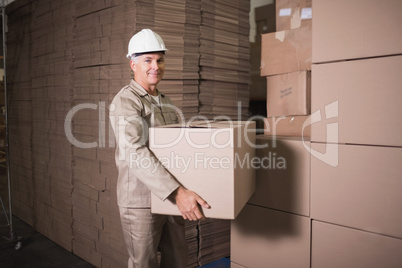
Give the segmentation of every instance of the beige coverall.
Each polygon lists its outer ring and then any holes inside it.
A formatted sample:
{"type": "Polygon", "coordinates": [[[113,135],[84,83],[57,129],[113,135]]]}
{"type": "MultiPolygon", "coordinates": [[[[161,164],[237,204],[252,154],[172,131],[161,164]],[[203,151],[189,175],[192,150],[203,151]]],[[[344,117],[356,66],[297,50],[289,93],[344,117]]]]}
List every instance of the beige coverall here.
{"type": "Polygon", "coordinates": [[[178,119],[173,110],[163,105],[171,105],[170,98],[160,93],[160,108],[156,102],[139,84],[132,80],[130,84],[121,89],[114,98],[110,107],[110,118],[117,142],[115,158],[118,171],[117,192],[117,199],[120,211],[123,232],[129,255],[128,267],[158,267],[157,254],[157,247],[161,250],[161,267],[185,267],[187,263],[187,247],[184,234],[184,222],[183,217],[151,214],[150,209],[150,198],[151,192],[164,201],[179,185],[175,178],[163,167],[148,148],[148,128],[153,124],[154,126],[177,123],[178,119]]]}

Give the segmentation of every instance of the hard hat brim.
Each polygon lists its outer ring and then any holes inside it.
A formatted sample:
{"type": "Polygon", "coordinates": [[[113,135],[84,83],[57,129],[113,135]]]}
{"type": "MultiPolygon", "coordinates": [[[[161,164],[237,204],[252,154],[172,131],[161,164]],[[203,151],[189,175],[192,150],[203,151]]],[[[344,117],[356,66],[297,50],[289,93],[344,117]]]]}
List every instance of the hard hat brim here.
{"type": "Polygon", "coordinates": [[[131,59],[132,56],[136,56],[134,57],[140,56],[146,54],[157,53],[161,53],[166,54],[164,53],[168,50],[166,49],[167,50],[153,51],[141,52],[139,53],[127,54],[126,58],[127,57],[129,59],[131,59]]]}

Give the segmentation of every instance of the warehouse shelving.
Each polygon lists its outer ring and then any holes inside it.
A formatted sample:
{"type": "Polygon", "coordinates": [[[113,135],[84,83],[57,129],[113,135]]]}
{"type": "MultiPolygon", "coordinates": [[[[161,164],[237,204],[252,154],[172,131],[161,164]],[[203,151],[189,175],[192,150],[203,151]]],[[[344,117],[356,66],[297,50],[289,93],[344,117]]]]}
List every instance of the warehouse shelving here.
{"type": "MultiPolygon", "coordinates": [[[[14,231],[13,224],[12,204],[11,191],[11,183],[9,163],[8,132],[7,101],[6,66],[6,44],[5,40],[6,24],[5,5],[5,1],[2,1],[1,11],[2,37],[2,51],[3,55],[0,59],[3,63],[4,68],[3,83],[3,89],[1,94],[4,94],[4,106],[1,107],[0,136],[0,168],[5,168],[6,177],[1,179],[7,179],[6,188],[7,198],[8,202],[8,206],[4,203],[2,193],[4,191],[0,192],[0,205],[2,220],[4,215],[5,223],[0,222],[0,236],[4,238],[7,242],[14,246],[17,251],[22,247],[22,237],[16,235],[14,231]],[[4,234],[2,229],[8,229],[8,234],[4,234]]],[[[0,185],[4,185],[3,183],[0,185]]]]}

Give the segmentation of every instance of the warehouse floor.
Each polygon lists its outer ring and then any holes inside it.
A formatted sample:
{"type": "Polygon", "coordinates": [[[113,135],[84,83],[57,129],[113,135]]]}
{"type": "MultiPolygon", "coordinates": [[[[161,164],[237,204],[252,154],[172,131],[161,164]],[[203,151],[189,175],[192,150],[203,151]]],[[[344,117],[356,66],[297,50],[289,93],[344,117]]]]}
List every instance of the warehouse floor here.
{"type": "MultiPolygon", "coordinates": [[[[78,267],[82,268],[87,267],[94,267],[85,261],[64,249],[52,241],[37,232],[30,226],[17,218],[13,217],[13,229],[15,236],[21,236],[23,237],[21,249],[17,250],[13,247],[17,244],[7,241],[4,237],[0,237],[0,262],[2,268],[27,267],[78,267]]],[[[1,227],[1,235],[9,237],[10,227],[1,227]]]]}
{"type": "MultiPolygon", "coordinates": [[[[17,250],[15,249],[16,243],[7,241],[9,235],[10,227],[0,227],[0,255],[1,268],[12,268],[17,267],[21,268],[30,267],[68,267],[87,268],[94,267],[77,256],[69,252],[36,231],[30,226],[17,218],[13,217],[13,228],[15,236],[23,237],[21,249],[17,250]]],[[[225,258],[204,266],[202,268],[229,268],[230,264],[229,260],[225,258]]]]}

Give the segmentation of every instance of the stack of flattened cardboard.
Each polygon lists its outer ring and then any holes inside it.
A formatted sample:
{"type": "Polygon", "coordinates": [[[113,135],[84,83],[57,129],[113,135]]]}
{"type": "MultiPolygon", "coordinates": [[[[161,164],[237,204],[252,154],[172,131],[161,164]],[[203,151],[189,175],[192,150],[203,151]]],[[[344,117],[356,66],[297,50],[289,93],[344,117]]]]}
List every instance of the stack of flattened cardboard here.
{"type": "Polygon", "coordinates": [[[207,264],[221,258],[230,256],[230,220],[221,220],[207,219],[199,222],[199,252],[198,261],[200,266],[207,264]]]}
{"type": "Polygon", "coordinates": [[[8,7],[8,11],[12,12],[16,15],[8,19],[8,26],[7,42],[8,46],[7,51],[7,58],[9,57],[14,60],[7,62],[6,68],[7,82],[6,86],[8,102],[8,121],[10,174],[12,174],[12,190],[13,214],[33,226],[34,218],[34,193],[32,177],[32,148],[31,144],[32,128],[32,96],[33,92],[30,89],[31,73],[30,71],[32,62],[30,46],[32,45],[32,34],[30,31],[30,25],[32,17],[32,9],[30,5],[27,5],[22,8],[15,4],[8,7]]]}
{"type": "MultiPolygon", "coordinates": [[[[7,167],[7,155],[5,154],[6,142],[6,129],[5,106],[5,99],[4,82],[3,77],[0,77],[0,109],[1,107],[0,114],[0,167],[7,167]]],[[[0,179],[0,197],[1,197],[5,207],[8,207],[9,204],[8,199],[9,194],[8,191],[8,179],[0,179]]],[[[0,216],[0,225],[4,225],[6,221],[5,215],[7,215],[6,212],[2,212],[0,216]]]]}
{"type": "Polygon", "coordinates": [[[77,2],[74,9],[75,23],[75,34],[73,50],[74,65],[73,94],[72,109],[74,109],[72,124],[73,135],[77,141],[73,148],[73,211],[74,219],[73,230],[74,234],[73,243],[74,253],[97,266],[106,266],[112,264],[118,266],[125,266],[128,258],[122,234],[120,219],[116,198],[116,183],[117,173],[114,157],[114,136],[110,129],[111,123],[108,114],[108,107],[113,97],[124,85],[128,84],[131,77],[131,70],[125,56],[127,52],[127,43],[132,34],[135,23],[134,19],[136,12],[133,3],[123,3],[112,5],[106,2],[97,2],[85,3],[77,2]]]}
{"type": "Polygon", "coordinates": [[[249,96],[249,71],[250,67],[249,58],[249,21],[248,21],[250,6],[248,1],[217,1],[203,0],[201,3],[202,19],[200,33],[200,72],[201,76],[200,89],[200,114],[210,118],[220,115],[224,115],[233,118],[237,118],[239,113],[244,116],[247,111],[249,96]]]}
{"type": "Polygon", "coordinates": [[[186,220],[185,223],[185,233],[186,241],[188,249],[188,258],[187,267],[190,268],[194,267],[198,267],[198,253],[199,249],[198,232],[198,222],[196,221],[190,221],[186,220]]]}
{"type": "MultiPolygon", "coordinates": [[[[9,35],[10,54],[22,60],[19,64],[25,69],[11,65],[7,77],[11,79],[10,87],[16,89],[10,97],[12,99],[11,114],[16,113],[17,118],[10,117],[11,165],[12,179],[15,184],[13,191],[13,199],[18,200],[15,204],[16,209],[14,213],[35,226],[37,230],[68,250],[72,249],[71,242],[72,236],[71,177],[71,145],[65,137],[64,126],[65,115],[70,108],[70,80],[72,72],[71,61],[66,61],[70,56],[71,51],[67,48],[71,47],[73,23],[71,16],[71,3],[62,3],[62,1],[43,1],[35,4],[25,1],[10,7],[8,11],[17,17],[24,17],[22,28],[23,32],[19,29],[14,29],[17,36],[9,35]],[[19,199],[20,194],[33,198],[30,200],[19,199]],[[18,42],[23,42],[23,51],[19,51],[18,42]],[[25,214],[24,210],[30,208],[29,212],[25,214]],[[18,129],[12,130],[17,123],[18,129]],[[23,38],[17,35],[23,33],[23,38]],[[20,150],[18,154],[14,149],[20,150]],[[14,172],[14,168],[19,169],[14,172]],[[18,109],[14,110],[15,105],[18,109]]],[[[17,26],[16,21],[10,20],[10,27],[17,26]]]]}
{"type": "Polygon", "coordinates": [[[35,21],[33,25],[34,43],[32,50],[35,66],[32,70],[32,92],[39,92],[32,100],[33,128],[32,139],[33,173],[36,195],[35,205],[36,215],[36,228],[48,237],[68,250],[72,250],[72,241],[73,233],[71,228],[72,220],[72,172],[71,168],[72,158],[72,145],[66,137],[70,127],[64,128],[65,118],[71,107],[71,80],[73,72],[73,66],[71,61],[65,62],[72,57],[72,48],[74,22],[71,16],[73,6],[72,2],[54,1],[42,1],[33,12],[35,21]]]}
{"type": "Polygon", "coordinates": [[[199,76],[199,31],[201,18],[200,11],[200,2],[195,0],[185,1],[169,1],[169,3],[158,0],[149,2],[135,1],[142,8],[146,8],[147,12],[138,14],[136,26],[136,31],[146,28],[150,28],[159,34],[163,39],[168,50],[166,53],[166,67],[164,77],[158,87],[160,91],[170,97],[174,104],[183,114],[187,118],[197,114],[199,105],[198,98],[199,76]],[[153,14],[153,21],[147,21],[148,14],[153,14]]]}

